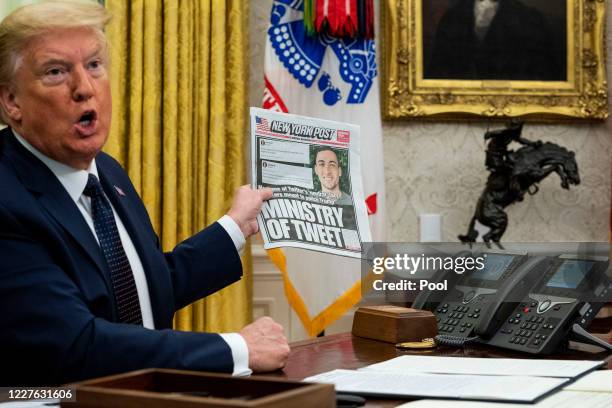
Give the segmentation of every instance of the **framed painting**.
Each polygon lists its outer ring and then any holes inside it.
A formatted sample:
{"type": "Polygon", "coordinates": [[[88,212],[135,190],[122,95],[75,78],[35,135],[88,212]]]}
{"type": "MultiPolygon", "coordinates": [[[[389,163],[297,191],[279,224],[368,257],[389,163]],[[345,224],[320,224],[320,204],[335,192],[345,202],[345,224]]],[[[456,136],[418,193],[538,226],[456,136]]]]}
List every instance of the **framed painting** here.
{"type": "Polygon", "coordinates": [[[383,112],[386,118],[419,118],[520,117],[527,120],[605,119],[608,114],[605,57],[605,0],[383,0],[381,25],[383,50],[382,55],[383,112]]]}

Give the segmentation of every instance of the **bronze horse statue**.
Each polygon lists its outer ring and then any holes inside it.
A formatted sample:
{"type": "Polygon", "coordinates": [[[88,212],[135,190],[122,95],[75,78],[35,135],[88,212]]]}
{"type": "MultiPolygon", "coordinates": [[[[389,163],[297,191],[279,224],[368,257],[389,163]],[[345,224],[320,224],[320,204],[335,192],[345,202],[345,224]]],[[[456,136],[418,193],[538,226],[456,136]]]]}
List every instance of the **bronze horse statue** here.
{"type": "Polygon", "coordinates": [[[570,185],[577,185],[581,182],[574,153],[554,143],[530,142],[522,139],[524,146],[514,152],[506,150],[503,156],[503,163],[498,163],[494,166],[486,163],[491,173],[488,178],[486,186],[477,203],[467,234],[457,236],[464,243],[474,243],[479,234],[474,227],[476,219],[491,230],[482,237],[485,243],[495,242],[501,249],[500,240],[506,229],[508,222],[508,218],[504,208],[515,202],[523,200],[525,193],[534,195],[539,189],[537,184],[549,175],[556,172],[559,176],[562,188],[569,189],[570,185]]]}

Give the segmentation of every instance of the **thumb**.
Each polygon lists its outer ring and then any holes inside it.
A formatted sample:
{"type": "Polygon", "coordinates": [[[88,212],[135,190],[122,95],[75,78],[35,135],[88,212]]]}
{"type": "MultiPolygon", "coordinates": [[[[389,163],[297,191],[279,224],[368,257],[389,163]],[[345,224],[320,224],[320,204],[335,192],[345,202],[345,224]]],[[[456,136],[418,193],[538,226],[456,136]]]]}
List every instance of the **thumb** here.
{"type": "Polygon", "coordinates": [[[273,197],[273,190],[270,188],[266,187],[266,188],[259,189],[260,198],[263,200],[267,200],[273,197]]]}

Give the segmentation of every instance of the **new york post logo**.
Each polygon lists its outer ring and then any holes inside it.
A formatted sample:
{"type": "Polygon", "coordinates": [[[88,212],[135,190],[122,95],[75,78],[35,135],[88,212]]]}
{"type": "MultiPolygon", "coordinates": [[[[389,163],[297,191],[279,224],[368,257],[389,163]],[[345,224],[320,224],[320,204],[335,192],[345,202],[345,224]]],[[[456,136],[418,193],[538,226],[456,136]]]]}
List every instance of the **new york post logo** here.
{"type": "Polygon", "coordinates": [[[317,139],[331,141],[336,135],[336,130],[332,129],[307,125],[293,123],[289,123],[281,121],[272,121],[270,127],[270,131],[280,134],[288,135],[301,138],[317,139]]]}

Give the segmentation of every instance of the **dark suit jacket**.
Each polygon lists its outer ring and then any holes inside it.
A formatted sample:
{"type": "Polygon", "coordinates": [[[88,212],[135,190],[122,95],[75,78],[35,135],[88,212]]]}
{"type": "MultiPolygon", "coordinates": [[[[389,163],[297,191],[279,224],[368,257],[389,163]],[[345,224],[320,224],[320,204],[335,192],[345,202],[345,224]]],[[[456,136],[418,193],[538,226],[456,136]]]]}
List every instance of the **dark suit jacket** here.
{"type": "Polygon", "coordinates": [[[424,78],[431,79],[543,80],[565,80],[565,52],[555,48],[552,33],[542,14],[536,9],[528,6],[518,0],[499,0],[498,9],[483,40],[479,42],[474,31],[474,0],[460,0],[444,14],[438,25],[433,48],[429,62],[424,68],[424,78]]]}
{"type": "Polygon", "coordinates": [[[156,330],[117,322],[117,310],[111,290],[109,271],[95,238],[72,199],[52,172],[17,141],[9,130],[0,131],[0,362],[0,385],[54,384],[147,367],[176,368],[232,372],[233,364],[230,348],[218,334],[171,331],[173,314],[177,310],[240,279],[242,273],[241,262],[231,238],[217,222],[178,245],[171,253],[163,253],[144,206],[127,175],[115,160],[102,152],[96,158],[101,184],[127,229],[141,259],[147,279],[156,330]],[[120,195],[114,186],[119,187],[126,195],[120,195]]]}

